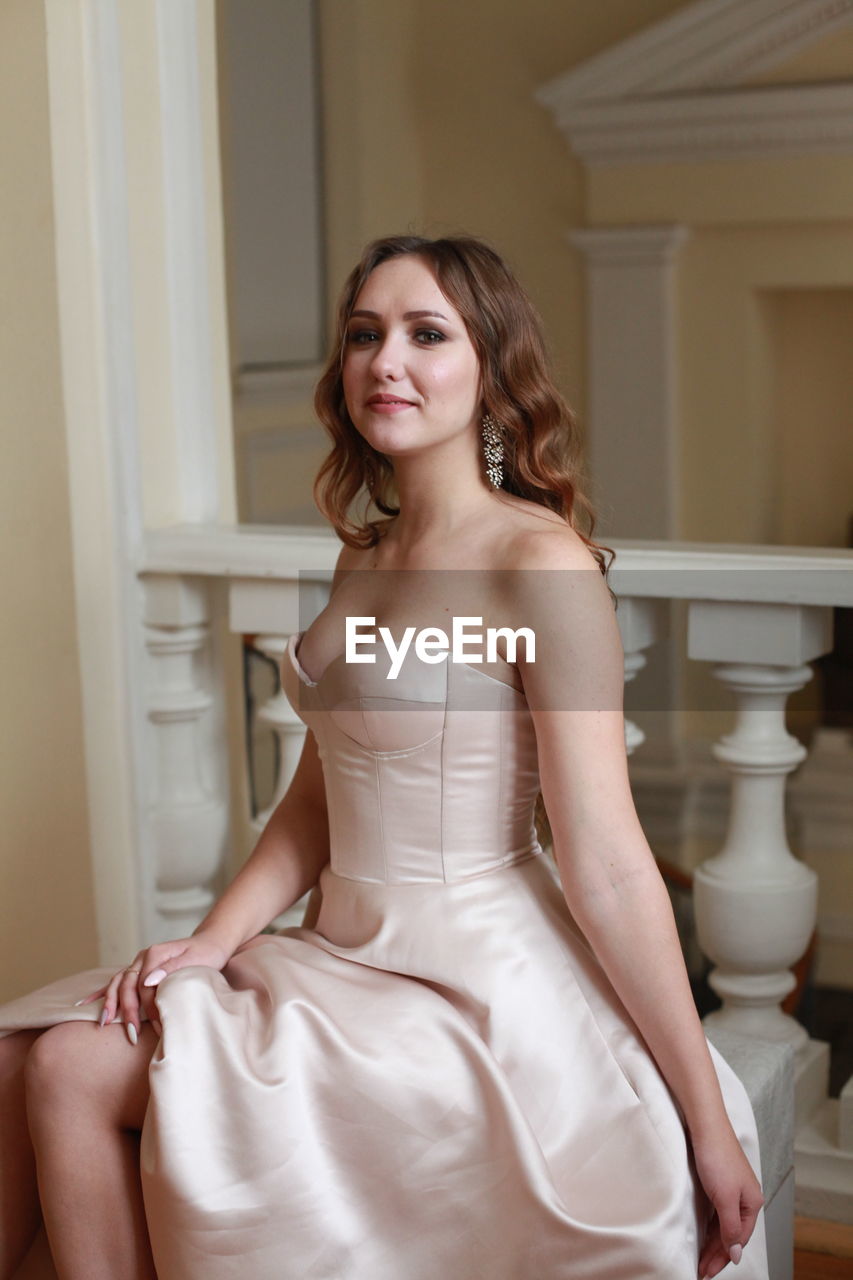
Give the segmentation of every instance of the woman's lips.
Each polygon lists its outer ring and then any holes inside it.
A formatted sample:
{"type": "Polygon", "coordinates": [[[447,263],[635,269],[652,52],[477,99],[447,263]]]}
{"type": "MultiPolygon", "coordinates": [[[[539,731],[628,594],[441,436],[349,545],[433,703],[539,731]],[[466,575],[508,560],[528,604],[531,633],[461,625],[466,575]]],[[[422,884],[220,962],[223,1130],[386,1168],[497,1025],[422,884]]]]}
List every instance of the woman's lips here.
{"type": "Polygon", "coordinates": [[[413,407],[413,403],[404,399],[387,395],[378,395],[370,398],[367,402],[367,407],[376,412],[382,414],[394,414],[413,407]]]}

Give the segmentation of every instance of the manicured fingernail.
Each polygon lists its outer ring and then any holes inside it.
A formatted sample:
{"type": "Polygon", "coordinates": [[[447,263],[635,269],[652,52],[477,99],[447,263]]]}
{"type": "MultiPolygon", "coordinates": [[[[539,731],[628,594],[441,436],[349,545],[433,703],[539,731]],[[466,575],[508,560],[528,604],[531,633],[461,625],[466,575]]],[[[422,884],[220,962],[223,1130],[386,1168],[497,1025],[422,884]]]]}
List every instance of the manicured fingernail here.
{"type": "Polygon", "coordinates": [[[99,1021],[99,1027],[103,1028],[106,1024],[108,1020],[108,1011],[105,1007],[100,1016],[99,1021]]]}
{"type": "Polygon", "coordinates": [[[742,1253],[742,1246],[739,1244],[734,1244],[729,1251],[729,1255],[732,1262],[736,1265],[741,1261],[742,1253]]]}
{"type": "Polygon", "coordinates": [[[85,1003],[88,998],[89,997],[85,997],[75,1002],[73,1007],[79,1007],[85,1003]]]}
{"type": "Polygon", "coordinates": [[[128,1038],[133,1046],[136,1046],[138,1042],[138,1036],[136,1028],[133,1023],[127,1023],[126,1027],[126,1031],[128,1038]]]}
{"type": "Polygon", "coordinates": [[[151,972],[146,978],[142,984],[147,987],[153,986],[160,982],[167,976],[166,971],[161,968],[158,968],[151,972]]]}

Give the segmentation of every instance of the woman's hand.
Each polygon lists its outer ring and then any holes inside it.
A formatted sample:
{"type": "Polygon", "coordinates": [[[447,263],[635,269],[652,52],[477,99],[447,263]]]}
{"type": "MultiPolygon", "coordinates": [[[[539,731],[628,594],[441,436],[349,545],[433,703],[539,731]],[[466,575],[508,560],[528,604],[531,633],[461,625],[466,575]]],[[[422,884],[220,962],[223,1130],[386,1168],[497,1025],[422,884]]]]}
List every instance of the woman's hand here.
{"type": "Polygon", "coordinates": [[[710,1212],[699,1260],[699,1280],[716,1276],[730,1262],[739,1263],[742,1250],[752,1234],[758,1213],[764,1202],[760,1186],[730,1124],[724,1122],[711,1137],[693,1138],[692,1145],[697,1174],[710,1202],[710,1212]]]}
{"type": "Polygon", "coordinates": [[[162,1034],[155,1001],[156,986],[169,974],[184,967],[199,965],[222,970],[231,955],[218,941],[202,932],[191,937],[155,944],[139,952],[127,967],[117,972],[107,985],[92,993],[79,1003],[83,1005],[103,997],[104,1004],[99,1023],[101,1027],[110,1024],[120,1012],[128,1037],[132,1044],[137,1044],[141,1022],[140,1008],[151,1023],[158,1035],[162,1034]]]}

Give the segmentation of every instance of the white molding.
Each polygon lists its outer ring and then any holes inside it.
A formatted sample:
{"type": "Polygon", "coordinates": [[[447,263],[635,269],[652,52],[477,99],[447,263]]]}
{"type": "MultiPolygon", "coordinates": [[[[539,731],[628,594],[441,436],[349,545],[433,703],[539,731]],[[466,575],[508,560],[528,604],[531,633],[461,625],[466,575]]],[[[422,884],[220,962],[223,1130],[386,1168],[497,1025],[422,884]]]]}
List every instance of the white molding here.
{"type": "Polygon", "coordinates": [[[536,94],[538,100],[555,111],[581,101],[616,99],[636,95],[725,87],[788,60],[805,47],[853,22],[853,0],[699,0],[549,81],[536,94]]]}
{"type": "Polygon", "coordinates": [[[853,85],[833,84],[804,88],[796,86],[645,99],[633,98],[625,101],[581,104],[561,124],[574,151],[589,165],[599,167],[643,161],[656,163],[730,156],[759,156],[817,153],[850,153],[853,149],[853,85]]]}
{"type": "Polygon", "coordinates": [[[646,161],[696,160],[724,156],[853,152],[853,84],[741,87],[749,77],[785,62],[797,52],[853,22],[853,0],[701,0],[543,85],[534,95],[552,114],[572,149],[591,167],[646,161]]]}

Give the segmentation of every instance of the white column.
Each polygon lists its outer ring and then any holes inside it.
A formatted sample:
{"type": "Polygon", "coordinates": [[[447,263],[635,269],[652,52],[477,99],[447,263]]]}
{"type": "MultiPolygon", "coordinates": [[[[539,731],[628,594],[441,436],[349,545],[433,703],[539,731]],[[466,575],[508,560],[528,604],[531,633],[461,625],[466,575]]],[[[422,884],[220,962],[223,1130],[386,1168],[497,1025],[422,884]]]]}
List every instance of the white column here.
{"type": "Polygon", "coordinates": [[[717,966],[709,980],[723,1001],[722,1009],[707,1019],[707,1023],[763,1040],[787,1041],[803,1052],[809,1040],[804,1029],[778,1007],[795,983],[789,969],[805,951],[816,923],[817,879],[813,871],[791,854],[785,834],[785,778],[806,756],[806,748],[785,729],[786,698],[812,678],[808,662],[832,647],[832,614],[827,607],[704,601],[689,605],[688,654],[693,658],[718,661],[713,673],[735,694],[737,725],[712,750],[733,776],[729,827],[722,851],[699,866],[693,882],[698,941],[717,966]]]}
{"type": "Polygon", "coordinates": [[[688,234],[684,226],[671,226],[596,228],[571,232],[570,241],[583,252],[586,265],[587,420],[594,503],[599,515],[602,536],[668,540],[678,536],[677,492],[676,319],[674,272],[675,255],[688,234]]]}

